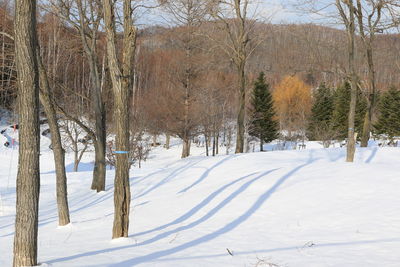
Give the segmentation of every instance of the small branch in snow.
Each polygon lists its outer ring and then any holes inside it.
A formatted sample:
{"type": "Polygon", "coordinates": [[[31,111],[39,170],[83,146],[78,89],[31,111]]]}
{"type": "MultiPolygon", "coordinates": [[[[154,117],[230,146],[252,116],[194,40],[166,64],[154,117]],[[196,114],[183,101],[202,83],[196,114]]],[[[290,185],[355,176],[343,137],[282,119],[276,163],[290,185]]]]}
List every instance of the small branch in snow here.
{"type": "Polygon", "coordinates": [[[233,251],[232,251],[227,248],[226,247],[227,252],[232,256],[234,256],[233,253],[233,251]]]}

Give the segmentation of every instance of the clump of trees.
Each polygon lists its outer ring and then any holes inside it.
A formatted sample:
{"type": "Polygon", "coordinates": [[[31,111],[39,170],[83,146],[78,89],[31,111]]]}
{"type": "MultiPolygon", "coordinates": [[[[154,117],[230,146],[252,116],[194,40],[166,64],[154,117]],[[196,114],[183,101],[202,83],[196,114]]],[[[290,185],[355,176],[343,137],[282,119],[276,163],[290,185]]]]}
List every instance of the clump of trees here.
{"type": "Polygon", "coordinates": [[[394,138],[400,136],[400,91],[393,87],[387,91],[382,94],[378,103],[379,116],[377,122],[372,126],[375,128],[376,134],[381,135],[387,137],[389,141],[389,145],[395,144],[394,138]]]}

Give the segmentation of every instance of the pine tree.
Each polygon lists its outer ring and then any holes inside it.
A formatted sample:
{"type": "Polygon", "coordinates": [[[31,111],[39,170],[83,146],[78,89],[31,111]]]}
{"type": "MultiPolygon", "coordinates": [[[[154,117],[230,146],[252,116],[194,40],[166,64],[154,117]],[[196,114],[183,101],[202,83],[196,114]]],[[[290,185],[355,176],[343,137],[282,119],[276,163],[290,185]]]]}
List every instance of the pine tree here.
{"type": "Polygon", "coordinates": [[[390,142],[393,142],[393,137],[400,135],[400,91],[392,87],[389,91],[385,92],[381,97],[379,104],[379,112],[380,112],[377,123],[374,126],[377,134],[384,134],[388,135],[390,142]]]}
{"type": "MultiPolygon", "coordinates": [[[[347,80],[344,84],[338,87],[334,95],[334,109],[332,117],[332,125],[333,129],[337,132],[338,139],[343,140],[347,138],[348,124],[348,118],[350,103],[351,86],[347,80]]],[[[366,100],[359,88],[357,91],[357,99],[355,121],[355,133],[362,133],[363,122],[367,106],[366,100]]]]}
{"type": "Polygon", "coordinates": [[[265,75],[262,71],[258,77],[257,81],[255,82],[251,100],[252,109],[251,110],[251,122],[249,134],[252,136],[258,137],[260,140],[260,150],[263,151],[263,142],[270,142],[278,137],[278,123],[274,120],[275,112],[273,105],[272,95],[269,89],[269,85],[265,82],[265,75]]]}
{"type": "Polygon", "coordinates": [[[321,84],[318,88],[315,93],[314,100],[315,98],[311,111],[311,115],[309,123],[308,132],[308,136],[310,140],[316,140],[320,138],[321,131],[330,132],[333,113],[334,107],[334,97],[331,89],[325,86],[325,84],[321,84]]]}

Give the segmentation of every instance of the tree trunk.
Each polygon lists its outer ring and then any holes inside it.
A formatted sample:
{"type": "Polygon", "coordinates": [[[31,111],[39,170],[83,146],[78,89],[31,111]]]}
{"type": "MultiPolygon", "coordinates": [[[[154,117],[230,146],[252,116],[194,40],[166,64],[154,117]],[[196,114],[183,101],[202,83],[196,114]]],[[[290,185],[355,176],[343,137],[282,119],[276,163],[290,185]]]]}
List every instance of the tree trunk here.
{"type": "Polygon", "coordinates": [[[236,148],[235,153],[243,153],[244,151],[244,145],[245,139],[244,141],[245,129],[245,105],[246,101],[245,92],[245,65],[243,61],[239,66],[238,69],[239,79],[240,83],[239,92],[239,107],[237,119],[237,131],[236,148]]]}
{"type": "Polygon", "coordinates": [[[65,166],[65,152],[62,146],[61,136],[56,113],[53,103],[52,94],[50,88],[46,71],[40,57],[39,46],[37,46],[37,60],[39,69],[40,91],[40,99],[47,117],[51,135],[51,140],[56,172],[56,194],[58,210],[59,224],[61,227],[70,223],[70,218],[68,202],[67,180],[65,166]]]}
{"type": "Polygon", "coordinates": [[[264,151],[263,148],[263,139],[261,135],[260,136],[259,140],[260,138],[260,151],[263,152],[264,151]]]}
{"type": "Polygon", "coordinates": [[[185,158],[190,156],[190,142],[191,144],[190,138],[186,137],[185,137],[182,139],[183,143],[182,154],[181,158],[185,158]]]}
{"type": "Polygon", "coordinates": [[[166,144],[165,145],[166,149],[169,149],[170,147],[170,134],[166,134],[166,144]]]}
{"type": "Polygon", "coordinates": [[[212,151],[212,156],[215,156],[216,154],[216,140],[215,131],[213,132],[213,136],[212,151]]]}
{"type": "Polygon", "coordinates": [[[207,132],[204,133],[205,141],[205,146],[206,152],[206,156],[209,156],[208,141],[208,136],[207,132]]]}
{"type": "Polygon", "coordinates": [[[349,7],[349,25],[347,26],[348,40],[348,51],[349,57],[348,62],[350,74],[351,84],[351,94],[350,107],[348,121],[348,126],[349,126],[348,130],[347,151],[346,162],[353,162],[355,153],[355,142],[356,144],[355,135],[355,116],[357,96],[357,77],[355,67],[355,25],[354,10],[354,6],[351,0],[348,5],[349,7]]]}
{"type": "Polygon", "coordinates": [[[91,189],[100,192],[105,190],[106,164],[105,158],[106,152],[106,129],[105,125],[106,121],[106,117],[104,105],[102,97],[101,86],[99,75],[97,68],[97,58],[93,55],[93,51],[89,51],[87,52],[90,63],[90,71],[92,83],[93,84],[92,89],[92,98],[95,120],[95,138],[94,142],[95,152],[95,161],[93,173],[93,178],[92,182],[91,189]]]}
{"type": "Polygon", "coordinates": [[[40,181],[39,163],[40,145],[39,116],[39,84],[38,69],[36,53],[37,38],[36,27],[36,1],[28,0],[17,0],[15,3],[15,43],[16,63],[18,74],[17,82],[18,86],[19,130],[19,139],[20,140],[16,195],[16,217],[15,226],[13,267],[25,266],[33,266],[37,265],[38,214],[39,203],[40,181]]]}
{"type": "Polygon", "coordinates": [[[216,153],[218,156],[219,152],[219,132],[217,132],[216,137],[216,153]]]}
{"type": "MultiPolygon", "coordinates": [[[[372,117],[375,108],[376,102],[376,90],[375,73],[375,69],[373,60],[373,56],[371,43],[367,44],[367,56],[368,70],[369,90],[368,105],[366,113],[364,120],[362,137],[361,142],[361,147],[366,147],[368,146],[368,142],[370,137],[372,117]]],[[[372,43],[372,40],[368,41],[372,43]]]]}
{"type": "Polygon", "coordinates": [[[129,175],[130,164],[129,163],[129,118],[130,88],[132,84],[132,76],[131,69],[133,64],[133,60],[136,38],[136,30],[133,24],[132,15],[133,11],[129,0],[124,0],[123,9],[124,22],[123,23],[124,32],[122,62],[122,69],[119,65],[116,49],[116,35],[114,5],[113,1],[109,0],[104,0],[104,17],[107,40],[107,53],[114,97],[114,113],[116,136],[116,150],[121,152],[116,155],[116,170],[114,186],[114,207],[115,209],[112,238],[128,237],[129,225],[130,201],[131,196],[130,192],[129,175]]]}
{"type": "Polygon", "coordinates": [[[102,135],[101,133],[100,136],[96,130],[96,141],[94,142],[95,154],[95,161],[91,189],[100,192],[105,190],[105,180],[106,170],[105,155],[105,132],[102,131],[102,135]],[[104,139],[102,142],[100,139],[104,139]]]}

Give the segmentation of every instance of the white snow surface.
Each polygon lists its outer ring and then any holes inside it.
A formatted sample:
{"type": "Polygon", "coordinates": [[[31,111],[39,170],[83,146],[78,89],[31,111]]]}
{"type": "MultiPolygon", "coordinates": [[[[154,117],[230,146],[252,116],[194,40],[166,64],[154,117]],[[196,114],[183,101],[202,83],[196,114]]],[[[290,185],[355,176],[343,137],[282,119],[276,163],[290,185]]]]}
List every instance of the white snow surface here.
{"type": "MultiPolygon", "coordinates": [[[[153,150],[150,157],[141,169],[132,168],[130,181],[132,194],[129,237],[112,241],[111,236],[113,217],[113,184],[114,170],[108,170],[106,191],[98,194],[90,190],[93,154],[87,154],[80,166],[79,172],[72,172],[72,155],[66,155],[69,201],[72,223],[64,227],[58,227],[55,193],[55,177],[52,151],[48,149],[49,140],[42,136],[40,213],[38,250],[41,266],[172,266],[176,267],[215,266],[258,266],[319,267],[323,266],[354,267],[400,266],[400,148],[385,148],[373,147],[357,150],[355,163],[345,163],[345,148],[321,149],[315,144],[307,146],[313,149],[204,157],[204,148],[193,147],[191,158],[179,159],[181,146],[176,142],[169,151],[160,147],[153,150]]],[[[15,213],[15,180],[17,171],[18,151],[2,147],[0,151],[0,191],[1,195],[0,226],[0,267],[12,266],[12,253],[15,213]]]]}

